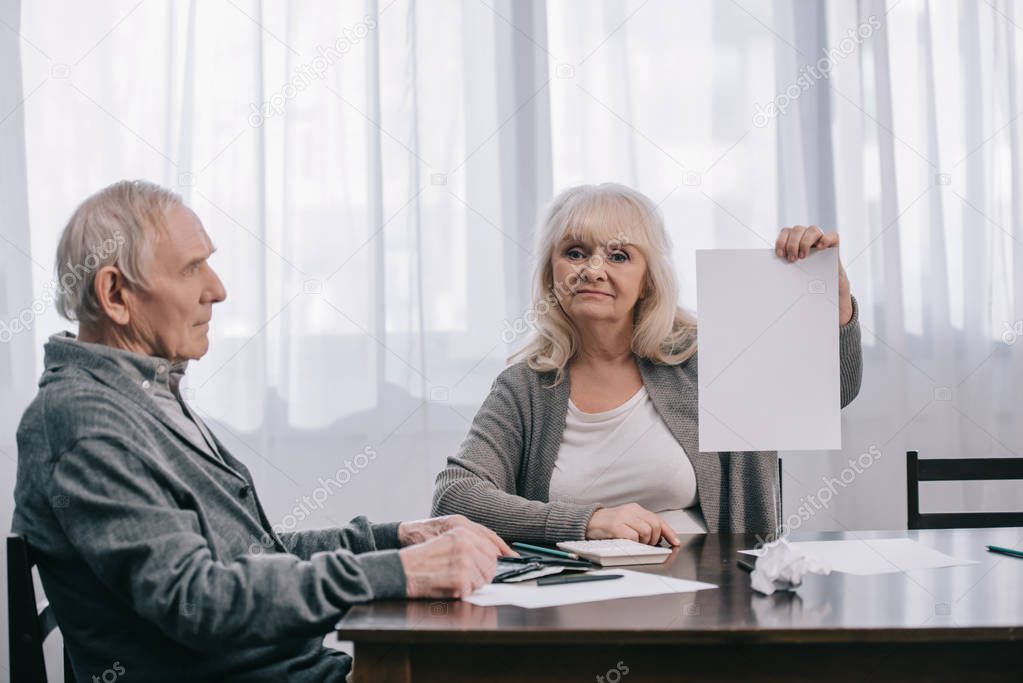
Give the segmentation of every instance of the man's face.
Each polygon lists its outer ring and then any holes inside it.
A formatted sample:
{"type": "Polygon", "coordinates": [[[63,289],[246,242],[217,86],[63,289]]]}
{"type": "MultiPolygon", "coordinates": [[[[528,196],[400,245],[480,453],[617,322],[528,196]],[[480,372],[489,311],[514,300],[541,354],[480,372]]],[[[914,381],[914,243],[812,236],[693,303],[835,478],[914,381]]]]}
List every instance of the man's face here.
{"type": "Polygon", "coordinates": [[[174,207],[166,213],[166,231],[160,231],[155,238],[147,285],[143,288],[131,289],[126,292],[130,314],[129,324],[133,334],[151,354],[173,361],[200,359],[209,347],[208,334],[213,304],[225,300],[226,293],[222,283],[207,261],[214,248],[199,219],[192,211],[184,207],[174,207]]]}

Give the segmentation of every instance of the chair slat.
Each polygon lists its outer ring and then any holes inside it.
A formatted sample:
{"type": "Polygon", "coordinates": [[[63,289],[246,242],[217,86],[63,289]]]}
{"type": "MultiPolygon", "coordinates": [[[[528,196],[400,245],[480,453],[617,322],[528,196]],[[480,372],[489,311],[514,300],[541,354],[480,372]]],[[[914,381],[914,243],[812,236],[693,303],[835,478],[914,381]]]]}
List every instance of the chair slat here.
{"type": "Polygon", "coordinates": [[[980,512],[976,513],[924,513],[919,516],[921,525],[917,528],[924,529],[984,528],[1007,527],[1023,527],[1023,512],[980,512]]]}
{"type": "Polygon", "coordinates": [[[958,481],[981,480],[1006,480],[1023,479],[1023,458],[980,458],[976,459],[918,459],[918,477],[920,481],[958,481]]]}
{"type": "Polygon", "coordinates": [[[42,610],[38,615],[38,621],[40,628],[42,638],[44,641],[49,634],[58,628],[54,614],[48,603],[44,603],[42,610]]]}

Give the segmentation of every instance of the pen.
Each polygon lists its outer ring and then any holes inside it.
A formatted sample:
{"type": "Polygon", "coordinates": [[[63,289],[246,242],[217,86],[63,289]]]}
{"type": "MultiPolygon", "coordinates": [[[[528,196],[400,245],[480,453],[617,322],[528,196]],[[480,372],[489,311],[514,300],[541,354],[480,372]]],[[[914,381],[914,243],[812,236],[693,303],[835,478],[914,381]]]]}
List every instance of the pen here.
{"type": "Polygon", "coordinates": [[[579,556],[573,553],[564,552],[560,550],[542,547],[519,542],[513,542],[512,547],[518,550],[524,550],[530,552],[536,552],[566,559],[579,560],[579,556]]]}
{"type": "Polygon", "coordinates": [[[987,545],[986,547],[988,551],[1006,555],[1019,558],[1023,558],[1023,551],[991,545],[987,545]]]}
{"type": "Polygon", "coordinates": [[[537,585],[541,586],[561,584],[608,580],[624,578],[624,575],[618,574],[573,574],[571,575],[555,575],[543,577],[537,579],[537,585]]]}

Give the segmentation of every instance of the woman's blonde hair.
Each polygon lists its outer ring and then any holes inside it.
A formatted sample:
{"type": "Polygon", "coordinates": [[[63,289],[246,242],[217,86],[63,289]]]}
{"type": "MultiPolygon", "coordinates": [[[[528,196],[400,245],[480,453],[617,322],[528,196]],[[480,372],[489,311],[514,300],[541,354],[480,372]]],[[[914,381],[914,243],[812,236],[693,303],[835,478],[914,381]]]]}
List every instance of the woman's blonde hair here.
{"type": "Polygon", "coordinates": [[[631,350],[638,357],[664,364],[679,364],[689,359],[697,350],[696,318],[678,306],[678,286],[671,258],[671,243],[658,209],[648,197],[628,187],[613,182],[597,185],[583,185],[567,189],[557,196],[547,208],[540,227],[538,261],[534,279],[533,310],[535,333],[525,347],[510,357],[509,362],[525,360],[530,368],[539,372],[555,372],[554,386],[561,383],[567,366],[579,349],[579,336],[577,330],[560,305],[555,293],[552,258],[558,245],[566,239],[580,240],[593,245],[604,245],[607,253],[625,244],[640,249],[647,262],[646,280],[634,310],[634,328],[631,350]]]}

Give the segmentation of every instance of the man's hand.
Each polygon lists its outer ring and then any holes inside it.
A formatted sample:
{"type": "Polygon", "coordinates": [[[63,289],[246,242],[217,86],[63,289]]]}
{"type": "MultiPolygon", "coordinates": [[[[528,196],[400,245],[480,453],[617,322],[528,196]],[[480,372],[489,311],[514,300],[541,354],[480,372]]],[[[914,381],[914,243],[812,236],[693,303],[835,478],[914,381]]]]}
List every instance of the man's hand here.
{"type": "Polygon", "coordinates": [[[675,547],[681,543],[669,524],[656,514],[635,503],[631,503],[621,506],[598,509],[590,518],[586,531],[586,539],[627,539],[655,546],[662,537],[675,547]]]}
{"type": "Polygon", "coordinates": [[[498,547],[500,555],[509,556],[517,555],[496,533],[484,526],[471,521],[462,515],[450,515],[428,519],[400,523],[398,529],[398,535],[401,546],[408,546],[422,543],[450,531],[457,529],[465,529],[488,540],[498,547]]]}
{"type": "Polygon", "coordinates": [[[467,526],[461,525],[423,542],[401,549],[399,553],[406,578],[406,595],[410,598],[463,598],[490,582],[496,573],[497,557],[504,553],[499,545],[487,536],[467,526]]]}
{"type": "MultiPolygon", "coordinates": [[[[839,236],[837,232],[824,233],[818,226],[794,226],[781,230],[776,241],[776,254],[790,262],[795,262],[807,257],[812,249],[817,251],[830,248],[839,247],[839,236]]],[[[840,325],[845,325],[852,318],[853,310],[849,281],[846,272],[839,260],[839,319],[840,325]]]]}

